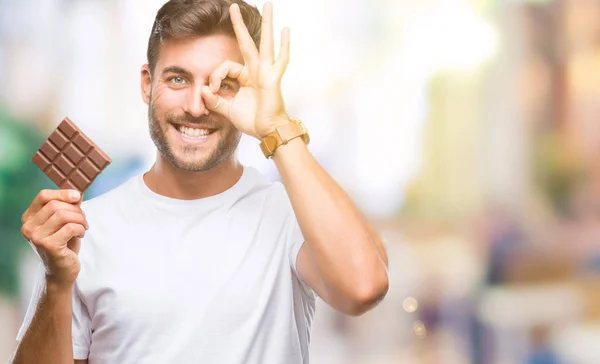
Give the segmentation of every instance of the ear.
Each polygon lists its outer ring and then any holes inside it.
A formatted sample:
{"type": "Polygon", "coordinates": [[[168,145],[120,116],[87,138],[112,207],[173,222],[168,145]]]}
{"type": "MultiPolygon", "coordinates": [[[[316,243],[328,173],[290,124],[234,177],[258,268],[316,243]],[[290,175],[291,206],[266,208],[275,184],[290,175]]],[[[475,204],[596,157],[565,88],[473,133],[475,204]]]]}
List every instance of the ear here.
{"type": "Polygon", "coordinates": [[[144,102],[148,105],[149,105],[150,101],[151,90],[152,84],[152,80],[148,64],[144,64],[141,69],[141,86],[142,98],[144,102]]]}

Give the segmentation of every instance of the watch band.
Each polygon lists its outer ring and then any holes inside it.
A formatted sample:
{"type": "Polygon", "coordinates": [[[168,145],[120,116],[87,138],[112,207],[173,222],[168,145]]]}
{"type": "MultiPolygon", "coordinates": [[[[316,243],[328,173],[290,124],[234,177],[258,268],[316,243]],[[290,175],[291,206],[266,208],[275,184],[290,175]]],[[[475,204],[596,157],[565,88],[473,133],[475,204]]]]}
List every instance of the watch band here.
{"type": "Polygon", "coordinates": [[[296,119],[290,119],[289,123],[279,127],[274,131],[268,134],[264,137],[261,140],[260,146],[262,151],[266,158],[270,158],[272,156],[279,146],[287,144],[290,141],[296,138],[301,137],[306,144],[309,144],[310,138],[306,129],[302,122],[296,119]]]}

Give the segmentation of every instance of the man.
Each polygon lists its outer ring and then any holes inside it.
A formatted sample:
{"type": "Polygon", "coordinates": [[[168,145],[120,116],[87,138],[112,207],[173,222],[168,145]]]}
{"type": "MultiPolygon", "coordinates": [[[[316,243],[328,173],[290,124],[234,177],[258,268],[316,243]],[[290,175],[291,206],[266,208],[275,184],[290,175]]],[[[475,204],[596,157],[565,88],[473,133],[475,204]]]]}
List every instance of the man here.
{"type": "Polygon", "coordinates": [[[262,13],[240,0],[170,0],[159,11],[148,44],[148,62],[141,70],[141,94],[149,109],[150,134],[158,149],[156,161],[150,170],[102,196],[82,203],[80,194],[65,190],[42,191],[23,215],[23,234],[36,248],[44,262],[39,300],[35,297],[22,328],[14,363],[201,363],[308,363],[309,334],[317,296],[339,311],[356,316],[368,310],[384,297],[388,289],[387,258],[380,240],[343,191],[317,163],[306,147],[307,131],[287,115],[279,86],[289,60],[290,32],[283,30],[280,54],[274,59],[271,3],[266,4],[262,13]],[[234,154],[242,132],[257,138],[278,169],[284,184],[269,182],[254,169],[240,165],[234,154]]]}

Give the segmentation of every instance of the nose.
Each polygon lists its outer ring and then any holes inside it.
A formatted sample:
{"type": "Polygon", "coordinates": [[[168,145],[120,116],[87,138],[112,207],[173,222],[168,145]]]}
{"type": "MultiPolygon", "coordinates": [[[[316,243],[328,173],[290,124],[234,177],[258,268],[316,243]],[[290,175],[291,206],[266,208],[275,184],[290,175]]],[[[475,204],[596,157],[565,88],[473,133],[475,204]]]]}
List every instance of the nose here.
{"type": "Polygon", "coordinates": [[[185,112],[193,117],[199,117],[203,115],[208,114],[208,110],[201,95],[201,90],[202,84],[194,87],[190,87],[187,92],[185,103],[183,108],[185,112]]]}

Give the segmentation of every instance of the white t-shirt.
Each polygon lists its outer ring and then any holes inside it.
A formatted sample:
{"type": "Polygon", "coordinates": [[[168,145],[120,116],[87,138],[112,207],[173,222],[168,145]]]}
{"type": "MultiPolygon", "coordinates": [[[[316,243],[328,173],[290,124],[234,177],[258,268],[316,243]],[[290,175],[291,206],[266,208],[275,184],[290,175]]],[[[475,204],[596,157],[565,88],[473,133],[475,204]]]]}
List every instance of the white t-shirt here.
{"type": "MultiPolygon", "coordinates": [[[[295,270],[297,254],[304,241],[284,187],[279,183],[269,181],[253,168],[245,167],[242,177],[232,188],[218,195],[196,200],[177,200],[153,193],[145,184],[140,174],[108,193],[82,203],[89,225],[80,250],[81,271],[74,286],[72,333],[75,359],[89,359],[90,364],[111,363],[208,363],[307,364],[311,322],[314,315],[316,294],[298,278],[295,270]]],[[[39,281],[17,339],[21,339],[29,325],[44,285],[44,275],[41,267],[39,281]]]]}

